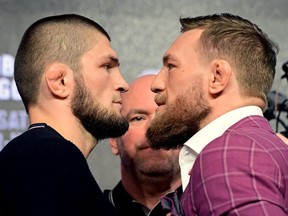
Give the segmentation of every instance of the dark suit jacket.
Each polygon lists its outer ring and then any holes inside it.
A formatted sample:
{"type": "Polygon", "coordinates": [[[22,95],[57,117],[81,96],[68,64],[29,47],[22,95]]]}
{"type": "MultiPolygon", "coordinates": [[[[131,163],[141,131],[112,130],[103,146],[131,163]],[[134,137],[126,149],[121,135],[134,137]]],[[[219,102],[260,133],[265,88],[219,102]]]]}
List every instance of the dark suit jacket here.
{"type": "MultiPolygon", "coordinates": [[[[116,187],[112,190],[104,190],[105,195],[110,201],[113,204],[116,209],[116,215],[119,216],[144,216],[148,214],[150,216],[166,216],[166,212],[162,208],[160,200],[159,201],[159,202],[154,208],[149,211],[147,207],[138,202],[134,199],[128,193],[125,189],[121,181],[115,186],[116,187]]],[[[182,193],[182,186],[180,186],[177,190],[179,197],[182,193]]],[[[169,192],[165,197],[169,198],[173,196],[174,192],[169,192]]]]}
{"type": "Polygon", "coordinates": [[[207,145],[197,157],[190,174],[190,181],[181,199],[182,206],[186,215],[198,215],[202,216],[219,215],[242,215],[249,216],[272,215],[283,216],[288,214],[288,146],[279,139],[273,131],[269,123],[264,117],[258,116],[251,116],[243,119],[232,126],[222,135],[207,145]]]}

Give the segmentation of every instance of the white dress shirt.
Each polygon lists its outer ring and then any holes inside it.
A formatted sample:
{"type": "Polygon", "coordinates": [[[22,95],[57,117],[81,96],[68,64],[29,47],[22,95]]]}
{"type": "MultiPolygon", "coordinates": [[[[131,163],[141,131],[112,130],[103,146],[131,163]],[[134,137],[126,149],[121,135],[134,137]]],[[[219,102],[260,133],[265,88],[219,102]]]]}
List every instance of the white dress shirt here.
{"type": "Polygon", "coordinates": [[[248,116],[257,115],[263,116],[263,113],[260,107],[254,106],[247,106],[236,109],[224,114],[213,121],[207,125],[199,131],[186,142],[182,148],[179,155],[179,162],[181,170],[182,185],[183,191],[184,191],[189,182],[190,177],[189,173],[193,166],[195,160],[197,156],[202,150],[205,146],[215,139],[220,136],[230,127],[237,122],[244,118],[248,116]]]}

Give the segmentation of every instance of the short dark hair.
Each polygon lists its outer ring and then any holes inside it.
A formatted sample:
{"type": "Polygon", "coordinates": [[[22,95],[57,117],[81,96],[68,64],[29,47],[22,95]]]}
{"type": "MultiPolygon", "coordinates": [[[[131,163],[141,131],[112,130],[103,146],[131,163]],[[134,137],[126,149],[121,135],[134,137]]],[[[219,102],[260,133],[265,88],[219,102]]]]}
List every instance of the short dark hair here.
{"type": "Polygon", "coordinates": [[[50,16],[41,19],[32,24],[25,32],[23,36],[16,54],[15,61],[14,76],[17,87],[20,94],[26,110],[28,113],[28,106],[37,102],[39,93],[39,88],[44,70],[50,64],[54,62],[60,62],[68,65],[74,71],[79,71],[80,63],[80,57],[94,45],[95,45],[94,39],[95,33],[102,34],[110,41],[110,37],[103,27],[94,21],[83,16],[75,14],[64,14],[62,15],[50,16]]]}
{"type": "Polygon", "coordinates": [[[269,38],[257,25],[237,15],[226,13],[205,16],[180,18],[180,22],[182,26],[181,32],[185,32],[196,28],[204,30],[200,38],[199,53],[202,54],[201,59],[211,60],[214,58],[221,58],[230,62],[238,72],[235,73],[237,79],[240,84],[239,86],[243,95],[256,97],[260,97],[266,101],[266,97],[273,83],[276,68],[276,57],[279,50],[277,44],[271,40],[269,38]]]}

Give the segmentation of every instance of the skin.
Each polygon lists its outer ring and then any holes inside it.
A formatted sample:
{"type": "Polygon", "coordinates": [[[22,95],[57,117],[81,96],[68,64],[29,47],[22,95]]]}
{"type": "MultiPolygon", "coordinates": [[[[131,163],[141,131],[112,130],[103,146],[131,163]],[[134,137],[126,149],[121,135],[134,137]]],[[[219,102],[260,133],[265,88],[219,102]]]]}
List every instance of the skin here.
{"type": "Polygon", "coordinates": [[[288,138],[283,135],[280,133],[276,133],[277,136],[286,144],[288,144],[288,138]]]}
{"type": "MultiPolygon", "coordinates": [[[[64,137],[76,145],[81,151],[86,158],[96,145],[98,140],[84,128],[77,117],[73,113],[71,109],[71,104],[73,99],[75,84],[74,73],[69,66],[55,61],[46,68],[41,81],[38,103],[30,108],[29,106],[30,120],[31,124],[41,122],[45,122],[60,133],[64,137]]],[[[93,99],[99,102],[102,106],[110,111],[115,113],[120,117],[121,103],[121,97],[120,93],[128,90],[129,86],[123,78],[120,72],[118,58],[116,53],[112,48],[108,39],[97,31],[93,38],[93,47],[81,56],[82,69],[81,72],[85,83],[85,87],[91,92],[93,99]]]]}
{"type": "MultiPolygon", "coordinates": [[[[183,33],[178,37],[164,55],[163,60],[163,67],[153,82],[151,86],[152,91],[157,93],[155,102],[160,106],[156,115],[165,118],[165,113],[169,106],[177,107],[177,112],[185,114],[186,110],[181,106],[177,106],[176,99],[182,96],[182,100],[183,104],[186,104],[185,108],[194,106],[198,103],[196,95],[189,96],[186,93],[194,89],[200,89],[202,101],[204,101],[207,107],[211,108],[210,112],[194,123],[196,130],[190,133],[190,138],[199,130],[212,121],[223,114],[240,107],[251,105],[255,105],[264,108],[266,102],[259,98],[242,96],[235,76],[236,70],[228,61],[221,59],[215,59],[207,63],[203,63],[197,51],[198,41],[203,30],[199,29],[194,29],[183,33]],[[156,99],[161,96],[165,96],[167,100],[158,100],[156,99]]],[[[199,106],[198,110],[191,110],[191,112],[195,112],[196,117],[201,111],[199,106]]]]}
{"type": "MultiPolygon", "coordinates": [[[[151,86],[152,91],[156,93],[155,101],[159,106],[155,119],[147,131],[157,129],[156,124],[160,125],[169,115],[168,113],[175,112],[178,116],[187,115],[196,130],[187,132],[191,134],[188,138],[194,135],[195,133],[220,116],[230,111],[244,106],[253,105],[258,106],[264,109],[265,105],[265,101],[260,98],[252,97],[246,97],[242,95],[236,77],[237,69],[227,61],[222,59],[214,59],[208,62],[204,62],[202,56],[197,52],[197,48],[202,29],[194,29],[181,34],[174,42],[164,55],[163,60],[163,66],[151,86]],[[201,113],[199,103],[204,103],[206,106],[211,108],[208,114],[193,122],[192,119],[201,113]],[[189,90],[198,90],[201,94],[196,94],[189,90]],[[189,117],[187,110],[191,113],[189,117]],[[201,95],[201,100],[199,100],[199,95],[201,95]],[[190,107],[192,109],[186,109],[190,107]]],[[[171,124],[175,124],[174,118],[169,118],[171,124]]],[[[285,141],[284,137],[277,134],[281,139],[285,141]]],[[[158,133],[160,141],[162,138],[161,134],[158,133]]],[[[152,142],[155,139],[151,138],[152,142]]],[[[147,133],[149,139],[149,133],[147,133]]]]}
{"type": "Polygon", "coordinates": [[[154,207],[159,201],[161,197],[170,191],[173,191],[181,185],[180,172],[180,168],[178,162],[178,158],[180,149],[172,150],[152,150],[148,143],[145,135],[146,131],[155,115],[156,110],[158,107],[154,100],[155,94],[150,90],[150,86],[156,75],[147,75],[139,78],[132,82],[128,91],[122,95],[122,106],[121,114],[129,121],[129,129],[122,137],[115,139],[110,139],[111,148],[114,155],[119,155],[121,160],[121,169],[122,183],[129,194],[135,199],[150,209],[154,207]]]}
{"type": "MultiPolygon", "coordinates": [[[[187,107],[193,107],[197,102],[200,103],[202,101],[197,100],[196,94],[191,96],[187,94],[185,100],[182,96],[190,89],[197,87],[202,94],[202,100],[211,108],[209,113],[205,116],[200,121],[192,124],[198,124],[194,127],[199,129],[189,133],[191,137],[198,131],[220,116],[228,112],[241,107],[252,105],[264,109],[265,105],[265,101],[261,98],[243,95],[236,78],[237,70],[233,64],[223,59],[213,59],[208,61],[204,61],[202,56],[197,51],[197,47],[202,30],[200,29],[194,29],[181,34],[174,42],[164,55],[163,62],[163,67],[151,85],[151,90],[157,94],[155,101],[160,107],[154,120],[158,120],[157,124],[162,120],[168,116],[167,111],[171,111],[170,107],[178,107],[175,111],[184,114],[187,112],[187,107]],[[179,104],[179,98],[182,98],[182,102],[181,106],[177,106],[177,101],[179,104]],[[162,100],[156,99],[159,97],[166,97],[166,100],[162,100]],[[182,105],[186,103],[186,107],[182,105]]],[[[188,109],[189,112],[199,112],[200,110],[188,109]]],[[[200,163],[207,164],[207,160],[203,159],[200,163]]],[[[204,184],[204,193],[210,194],[206,190],[204,184]]],[[[198,208],[196,212],[195,214],[200,213],[198,208]]],[[[240,207],[244,208],[247,207],[243,205],[240,207]]],[[[151,123],[151,129],[154,123],[151,123]]],[[[203,172],[198,173],[200,176],[203,172]]],[[[205,169],[205,165],[201,168],[205,169]]],[[[159,134],[159,139],[162,137],[159,134]]],[[[226,214],[231,213],[227,211],[226,214]]]]}

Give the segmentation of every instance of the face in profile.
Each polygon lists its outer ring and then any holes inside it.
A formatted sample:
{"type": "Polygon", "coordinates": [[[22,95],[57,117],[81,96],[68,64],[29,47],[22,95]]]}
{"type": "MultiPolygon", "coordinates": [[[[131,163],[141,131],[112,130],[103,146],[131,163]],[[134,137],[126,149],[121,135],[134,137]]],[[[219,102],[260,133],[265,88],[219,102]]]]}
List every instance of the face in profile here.
{"type": "Polygon", "coordinates": [[[99,140],[111,137],[116,137],[120,136],[125,133],[128,129],[128,123],[125,118],[119,116],[116,112],[105,107],[97,100],[93,99],[92,95],[89,90],[85,87],[85,83],[79,80],[75,80],[78,87],[74,89],[75,91],[72,103],[72,109],[74,114],[80,121],[85,129],[94,137],[99,140]]]}
{"type": "Polygon", "coordinates": [[[201,32],[191,30],[180,35],[175,41],[165,54],[163,60],[164,64],[163,67],[151,85],[151,89],[157,93],[155,100],[159,107],[155,117],[147,131],[147,137],[150,144],[153,148],[158,149],[162,148],[166,149],[177,148],[188,140],[192,136],[199,131],[201,122],[204,120],[211,111],[211,109],[205,97],[205,92],[203,91],[203,87],[207,79],[203,79],[204,69],[203,65],[199,61],[199,56],[197,50],[197,42],[200,36],[201,32]]]}
{"type": "Polygon", "coordinates": [[[73,113],[80,121],[85,129],[93,135],[98,140],[104,139],[110,137],[117,137],[123,135],[128,129],[128,123],[125,118],[121,116],[120,111],[122,107],[122,101],[120,93],[128,90],[128,85],[121,75],[119,68],[119,63],[115,51],[111,48],[109,40],[103,35],[97,37],[97,42],[94,48],[83,54],[81,61],[81,68],[80,75],[75,75],[75,85],[73,98],[71,104],[73,113]]]}

